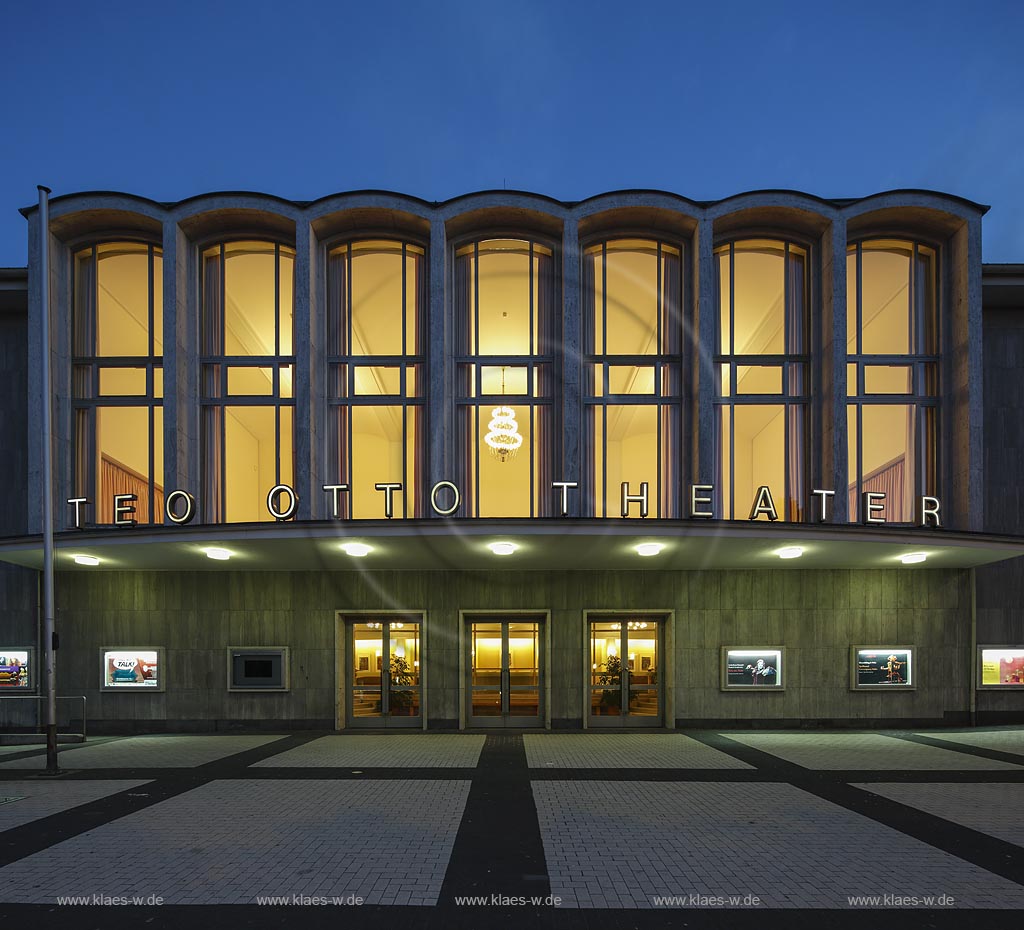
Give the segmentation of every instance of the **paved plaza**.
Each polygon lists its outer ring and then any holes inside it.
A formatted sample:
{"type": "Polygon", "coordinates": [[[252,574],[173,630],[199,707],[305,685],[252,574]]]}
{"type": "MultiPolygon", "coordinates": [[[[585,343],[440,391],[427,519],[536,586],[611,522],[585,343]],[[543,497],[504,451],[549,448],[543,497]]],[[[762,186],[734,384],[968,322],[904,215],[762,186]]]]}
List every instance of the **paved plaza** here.
{"type": "Polygon", "coordinates": [[[1024,727],[966,731],[860,732],[428,733],[189,735],[101,738],[61,750],[61,776],[43,775],[41,746],[4,747],[0,760],[0,916],[9,923],[60,927],[97,926],[104,906],[119,906],[119,916],[150,927],[281,926],[300,907],[303,925],[341,927],[665,927],[788,927],[812,918],[839,927],[861,926],[867,908],[874,927],[959,926],[971,911],[978,926],[1001,926],[1002,914],[1024,914],[1024,727]]]}

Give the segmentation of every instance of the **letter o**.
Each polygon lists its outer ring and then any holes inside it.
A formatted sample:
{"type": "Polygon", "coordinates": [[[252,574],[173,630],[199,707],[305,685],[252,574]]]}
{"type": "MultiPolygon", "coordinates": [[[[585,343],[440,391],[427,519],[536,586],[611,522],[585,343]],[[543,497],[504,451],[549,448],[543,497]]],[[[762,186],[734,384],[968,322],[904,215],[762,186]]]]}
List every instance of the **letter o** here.
{"type": "Polygon", "coordinates": [[[169,493],[165,499],[165,512],[168,519],[173,523],[181,525],[191,522],[195,515],[195,498],[184,490],[176,489],[169,493]],[[178,516],[175,512],[175,505],[178,500],[183,500],[185,504],[185,511],[178,516]]]}
{"type": "Polygon", "coordinates": [[[447,516],[453,514],[459,507],[461,503],[461,495],[457,486],[450,481],[440,481],[434,485],[431,491],[431,506],[436,513],[443,516],[447,516]],[[443,509],[439,508],[436,501],[438,492],[444,488],[448,488],[454,493],[454,501],[451,507],[447,509],[443,509]]]}
{"type": "Polygon", "coordinates": [[[294,491],[290,486],[283,484],[279,484],[270,490],[267,497],[267,508],[269,512],[276,520],[281,521],[287,520],[294,516],[297,508],[298,499],[294,491]],[[283,493],[287,493],[289,498],[289,506],[283,511],[279,511],[275,506],[275,500],[278,495],[283,493]]]}

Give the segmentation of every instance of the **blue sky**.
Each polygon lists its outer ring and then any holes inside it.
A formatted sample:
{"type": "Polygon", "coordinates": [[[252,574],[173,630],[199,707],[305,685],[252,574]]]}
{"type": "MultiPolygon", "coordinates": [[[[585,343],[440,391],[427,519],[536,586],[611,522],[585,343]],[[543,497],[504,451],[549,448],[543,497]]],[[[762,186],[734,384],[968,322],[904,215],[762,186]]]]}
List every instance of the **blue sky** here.
{"type": "Polygon", "coordinates": [[[301,200],[349,189],[383,188],[439,201],[469,191],[507,186],[574,200],[617,188],[660,188],[703,200],[759,188],[795,188],[826,197],[852,197],[903,186],[943,190],[994,206],[985,220],[984,260],[1024,262],[1024,7],[1011,2],[757,3],[478,2],[276,3],[10,3],[0,18],[0,84],[5,98],[0,142],[0,267],[26,263],[26,223],[16,210],[35,201],[39,182],[60,193],[108,188],[171,201],[210,190],[259,190],[301,200]]]}

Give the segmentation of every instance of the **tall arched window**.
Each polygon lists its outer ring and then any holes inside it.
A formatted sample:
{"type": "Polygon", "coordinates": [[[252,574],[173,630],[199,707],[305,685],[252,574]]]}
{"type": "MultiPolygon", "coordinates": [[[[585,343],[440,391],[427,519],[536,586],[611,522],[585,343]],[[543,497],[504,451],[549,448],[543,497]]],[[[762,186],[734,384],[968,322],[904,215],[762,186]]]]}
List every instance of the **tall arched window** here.
{"type": "Polygon", "coordinates": [[[74,496],[88,499],[93,509],[85,511],[84,522],[115,523],[114,495],[133,495],[121,505],[134,507],[134,513],[122,512],[119,519],[158,524],[163,518],[162,253],[156,246],[134,242],[106,242],[76,252],[74,261],[73,356],[74,460],[74,496]]]}
{"type": "Polygon", "coordinates": [[[806,248],[791,242],[766,239],[740,239],[716,248],[718,296],[718,334],[716,350],[717,462],[717,490],[723,519],[746,519],[752,511],[760,487],[768,486],[778,518],[791,521],[801,521],[806,503],[806,412],[808,376],[808,257],[806,248]]]}
{"type": "Polygon", "coordinates": [[[457,439],[467,515],[484,517],[535,516],[552,512],[551,484],[552,410],[554,369],[553,254],[551,247],[531,239],[482,239],[457,248],[455,256],[455,312],[457,439]]]}
{"type": "Polygon", "coordinates": [[[649,239],[617,238],[591,245],[584,250],[585,350],[584,399],[588,457],[585,496],[595,517],[620,517],[623,512],[623,483],[631,496],[639,496],[647,485],[646,514],[642,503],[629,504],[629,516],[679,517],[682,322],[681,318],[682,248],[675,244],[649,239]]]}
{"type": "Polygon", "coordinates": [[[259,241],[229,241],[207,248],[202,253],[202,305],[201,352],[203,515],[205,522],[249,522],[273,520],[266,506],[267,493],[278,484],[292,484],[294,467],[293,414],[293,306],[294,250],[282,244],[259,241]]]}
{"type": "Polygon", "coordinates": [[[423,322],[426,293],[425,249],[412,243],[389,240],[359,240],[335,246],[328,251],[327,325],[328,387],[327,476],[329,484],[347,484],[351,491],[338,497],[338,515],[343,518],[383,518],[386,514],[386,494],[376,488],[376,484],[401,484],[402,489],[390,491],[393,516],[420,517],[422,508],[422,461],[426,446],[424,426],[424,398],[426,391],[425,337],[423,322]]]}
{"type": "Polygon", "coordinates": [[[849,245],[847,259],[847,297],[848,487],[850,520],[864,519],[862,494],[870,491],[886,495],[873,500],[884,508],[873,516],[889,522],[912,522],[915,496],[938,494],[939,335],[938,331],[936,250],[924,244],[907,240],[878,238],[849,245]]]}

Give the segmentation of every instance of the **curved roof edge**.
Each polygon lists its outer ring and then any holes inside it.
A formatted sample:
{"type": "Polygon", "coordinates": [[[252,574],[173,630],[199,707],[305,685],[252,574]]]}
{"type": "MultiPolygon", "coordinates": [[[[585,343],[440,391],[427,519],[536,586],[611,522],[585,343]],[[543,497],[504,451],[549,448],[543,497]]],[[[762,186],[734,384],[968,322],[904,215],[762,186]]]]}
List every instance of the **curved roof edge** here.
{"type": "MultiPolygon", "coordinates": [[[[212,197],[239,196],[264,198],[295,207],[305,208],[334,198],[358,195],[384,195],[398,197],[417,202],[426,206],[440,207],[478,196],[499,194],[525,196],[541,199],[565,208],[616,195],[654,194],[674,199],[692,207],[707,208],[754,195],[782,195],[803,197],[839,209],[858,203],[890,195],[922,195],[950,200],[975,210],[984,215],[991,207],[954,194],[927,189],[911,188],[892,189],[852,198],[827,198],[806,192],[789,189],[754,189],[711,200],[693,200],[675,192],[648,188],[611,190],[595,194],[578,201],[560,200],[549,195],[536,192],[506,189],[488,189],[465,193],[440,201],[432,201],[413,195],[382,189],[364,189],[334,192],[311,200],[296,200],[257,191],[208,191],[176,201],[160,201],[127,192],[101,190],[72,192],[51,197],[49,202],[56,203],[70,198],[106,196],[128,199],[169,210],[194,201],[212,197]]],[[[38,203],[18,210],[26,218],[38,210],[38,203]]]]}

